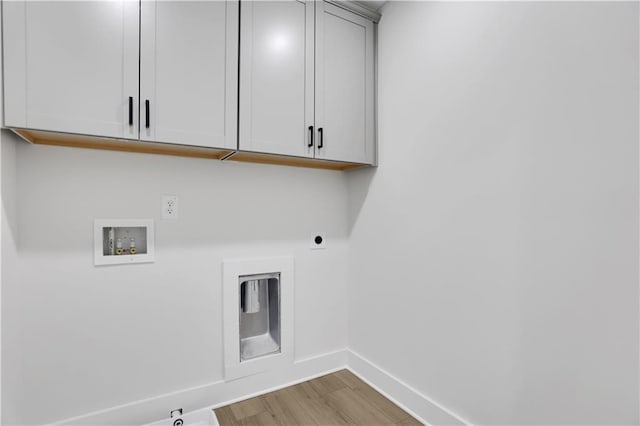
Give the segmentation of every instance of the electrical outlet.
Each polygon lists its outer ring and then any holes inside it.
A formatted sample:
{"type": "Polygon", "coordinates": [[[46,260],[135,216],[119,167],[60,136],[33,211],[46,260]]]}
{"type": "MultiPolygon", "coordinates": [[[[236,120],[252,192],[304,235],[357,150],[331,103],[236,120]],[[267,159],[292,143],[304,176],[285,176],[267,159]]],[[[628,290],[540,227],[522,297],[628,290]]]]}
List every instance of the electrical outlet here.
{"type": "Polygon", "coordinates": [[[162,219],[178,219],[178,197],[174,195],[164,195],[162,198],[162,219]]]}
{"type": "Polygon", "coordinates": [[[313,233],[311,237],[310,246],[311,249],[325,249],[326,247],[326,237],[324,233],[323,233],[317,232],[319,233],[313,233]]]}

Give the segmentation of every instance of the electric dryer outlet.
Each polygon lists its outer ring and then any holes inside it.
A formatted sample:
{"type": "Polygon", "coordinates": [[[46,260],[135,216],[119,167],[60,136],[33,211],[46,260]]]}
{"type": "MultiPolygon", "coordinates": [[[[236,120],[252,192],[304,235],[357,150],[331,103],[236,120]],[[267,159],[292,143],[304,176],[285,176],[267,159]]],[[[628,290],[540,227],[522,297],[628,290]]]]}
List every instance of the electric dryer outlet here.
{"type": "Polygon", "coordinates": [[[310,242],[310,248],[313,249],[325,249],[327,248],[326,243],[327,245],[326,234],[321,232],[317,232],[312,234],[310,242]]]}

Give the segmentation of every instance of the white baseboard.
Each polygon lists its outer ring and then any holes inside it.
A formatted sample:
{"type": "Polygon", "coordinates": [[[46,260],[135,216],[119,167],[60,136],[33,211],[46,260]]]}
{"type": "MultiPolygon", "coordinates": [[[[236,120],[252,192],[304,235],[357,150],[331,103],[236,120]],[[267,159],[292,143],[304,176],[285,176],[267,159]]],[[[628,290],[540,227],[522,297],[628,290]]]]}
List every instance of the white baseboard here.
{"type": "Polygon", "coordinates": [[[206,408],[214,408],[282,388],[345,368],[347,363],[347,349],[336,351],[296,361],[286,368],[271,371],[226,382],[222,380],[109,408],[56,422],[53,424],[68,425],[120,425],[147,424],[169,418],[170,409],[183,408],[184,413],[206,408]]]}
{"type": "Polygon", "coordinates": [[[348,369],[404,410],[423,423],[433,425],[471,425],[471,423],[415,389],[352,350],[348,350],[348,369]]]}
{"type": "Polygon", "coordinates": [[[198,410],[216,408],[292,385],[345,368],[348,369],[417,419],[424,423],[432,425],[472,425],[468,421],[423,394],[355,352],[347,349],[298,360],[286,368],[246,377],[231,381],[222,380],[109,408],[56,422],[61,425],[119,425],[148,424],[167,420],[171,409],[182,408],[185,414],[198,410]]]}

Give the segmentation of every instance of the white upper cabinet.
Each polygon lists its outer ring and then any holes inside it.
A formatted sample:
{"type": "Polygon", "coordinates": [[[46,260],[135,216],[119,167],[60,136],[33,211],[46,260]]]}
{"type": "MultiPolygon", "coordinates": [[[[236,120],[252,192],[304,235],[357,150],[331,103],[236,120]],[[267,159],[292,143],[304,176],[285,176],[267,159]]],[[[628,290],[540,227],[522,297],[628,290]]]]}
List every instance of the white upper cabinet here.
{"type": "Polygon", "coordinates": [[[249,1],[241,3],[240,87],[239,148],[244,151],[262,152],[367,164],[375,163],[374,105],[374,22],[324,1],[306,2],[288,0],[276,2],[268,1],[249,1]]]}
{"type": "Polygon", "coordinates": [[[5,126],[42,130],[210,147],[237,149],[238,1],[165,1],[161,0],[59,1],[28,1],[3,1],[5,126]]]}
{"type": "Polygon", "coordinates": [[[240,91],[239,146],[241,150],[308,157],[314,157],[314,147],[312,143],[314,119],[313,113],[314,69],[314,1],[249,1],[241,3],[240,72],[240,91]]]}
{"type": "Polygon", "coordinates": [[[237,127],[238,17],[238,1],[154,1],[142,0],[141,6],[140,95],[140,140],[236,149],[237,127]]]}
{"type": "Polygon", "coordinates": [[[374,110],[374,38],[372,22],[355,14],[323,1],[318,1],[316,7],[316,82],[315,123],[318,133],[316,148],[316,157],[324,159],[373,164],[375,160],[374,110]]]}
{"type": "Polygon", "coordinates": [[[376,164],[374,112],[374,47],[375,15],[354,3],[305,0],[252,0],[6,0],[2,2],[2,33],[4,69],[4,124],[34,142],[103,148],[109,144],[116,149],[171,150],[198,156],[290,164],[294,161],[340,170],[338,163],[376,164]],[[103,137],[168,144],[155,146],[103,139],[103,137]],[[66,133],[85,136],[74,138],[66,133]]]}
{"type": "Polygon", "coordinates": [[[138,138],[138,29],[139,3],[134,1],[36,1],[3,1],[4,75],[4,119],[7,126],[123,138],[138,138]]]}

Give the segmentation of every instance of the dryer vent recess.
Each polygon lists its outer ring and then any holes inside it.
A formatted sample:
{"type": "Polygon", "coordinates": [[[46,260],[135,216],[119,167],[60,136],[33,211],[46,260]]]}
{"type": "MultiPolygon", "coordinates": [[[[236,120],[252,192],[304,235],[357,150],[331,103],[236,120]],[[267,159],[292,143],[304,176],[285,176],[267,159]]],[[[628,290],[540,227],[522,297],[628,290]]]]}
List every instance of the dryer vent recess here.
{"type": "Polygon", "coordinates": [[[317,233],[313,233],[311,237],[310,246],[311,249],[325,249],[326,247],[326,237],[324,233],[318,232],[317,233]]]}

